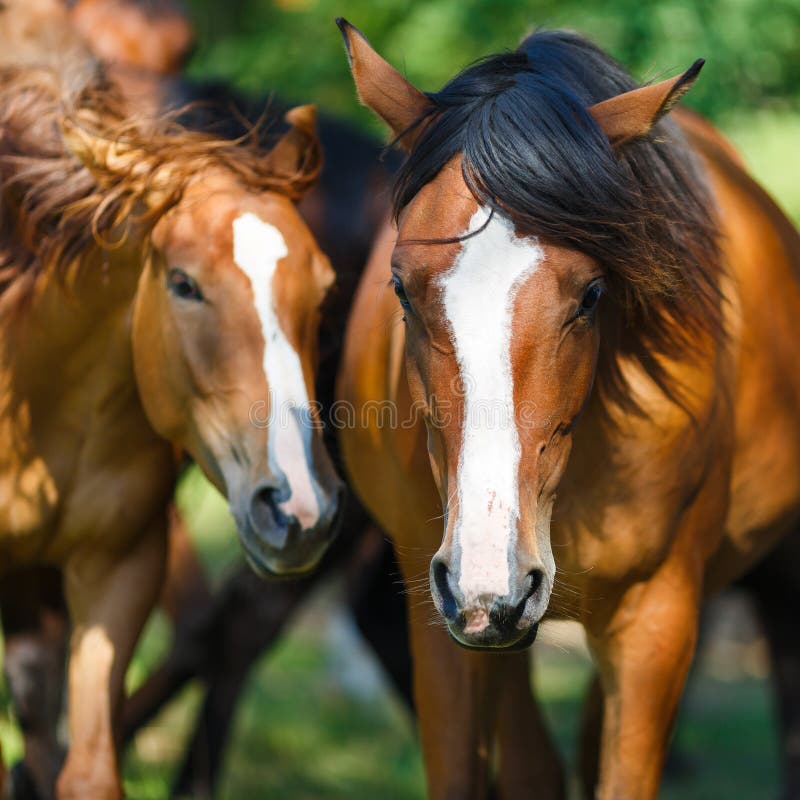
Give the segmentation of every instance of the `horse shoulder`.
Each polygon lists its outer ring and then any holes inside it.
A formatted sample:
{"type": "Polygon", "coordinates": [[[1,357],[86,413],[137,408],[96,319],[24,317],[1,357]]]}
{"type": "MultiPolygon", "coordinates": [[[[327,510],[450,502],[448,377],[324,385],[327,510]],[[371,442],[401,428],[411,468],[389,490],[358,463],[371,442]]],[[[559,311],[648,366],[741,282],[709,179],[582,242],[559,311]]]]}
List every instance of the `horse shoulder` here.
{"type": "MultiPolygon", "coordinates": [[[[414,408],[409,392],[404,360],[405,332],[396,298],[389,287],[391,254],[397,232],[387,222],[376,243],[355,298],[348,324],[337,390],[337,425],[347,468],[359,496],[384,527],[401,543],[418,535],[423,526],[416,524],[441,514],[441,506],[431,473],[427,451],[425,426],[420,411],[414,408]]],[[[429,542],[434,551],[438,543],[429,542]]],[[[440,528],[434,526],[437,537],[440,528]]]]}
{"type": "Polygon", "coordinates": [[[0,346],[5,355],[0,370],[0,548],[7,568],[33,560],[60,561],[82,539],[121,549],[164,507],[174,482],[174,459],[170,446],[154,433],[143,412],[134,384],[125,311],[111,312],[107,320],[92,312],[89,327],[65,310],[54,320],[49,303],[45,303],[41,318],[34,303],[16,317],[14,327],[4,325],[0,331],[0,346]]]}
{"type": "MultiPolygon", "coordinates": [[[[718,518],[724,508],[733,447],[733,414],[725,387],[734,383],[731,359],[713,346],[694,360],[664,364],[680,399],[669,398],[638,365],[629,362],[623,366],[628,387],[639,408],[635,412],[612,405],[595,391],[575,432],[573,448],[559,491],[552,522],[551,536],[563,582],[608,585],[649,578],[676,550],[681,517],[701,493],[718,518]]],[[[724,532],[717,522],[696,533],[696,554],[714,552],[724,532]]],[[[584,598],[595,596],[597,589],[583,589],[584,598]]]]}

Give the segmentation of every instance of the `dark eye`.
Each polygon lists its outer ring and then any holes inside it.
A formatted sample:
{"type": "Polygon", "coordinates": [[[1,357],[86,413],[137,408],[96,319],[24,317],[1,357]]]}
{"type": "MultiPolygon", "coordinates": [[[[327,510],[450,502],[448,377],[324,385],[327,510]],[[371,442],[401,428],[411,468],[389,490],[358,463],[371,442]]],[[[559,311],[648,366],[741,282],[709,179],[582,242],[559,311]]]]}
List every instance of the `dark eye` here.
{"type": "Polygon", "coordinates": [[[589,285],[585,291],[584,295],[580,304],[579,313],[580,316],[589,316],[593,314],[604,291],[604,285],[601,280],[597,280],[589,285]]]}
{"type": "Polygon", "coordinates": [[[170,270],[167,277],[167,285],[170,292],[181,299],[193,301],[202,301],[204,298],[199,286],[195,280],[182,270],[176,268],[170,270]]]}
{"type": "Polygon", "coordinates": [[[402,307],[406,310],[410,310],[410,304],[401,280],[396,276],[392,276],[392,282],[394,291],[402,307]]]}

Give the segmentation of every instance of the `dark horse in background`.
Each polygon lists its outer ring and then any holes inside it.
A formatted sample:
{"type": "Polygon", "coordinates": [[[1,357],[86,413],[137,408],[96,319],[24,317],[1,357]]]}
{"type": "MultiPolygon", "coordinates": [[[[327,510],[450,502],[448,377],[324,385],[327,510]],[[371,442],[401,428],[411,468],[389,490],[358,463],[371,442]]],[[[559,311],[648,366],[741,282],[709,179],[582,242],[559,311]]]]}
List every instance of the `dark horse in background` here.
{"type": "MultiPolygon", "coordinates": [[[[238,699],[253,663],[277,640],[293,613],[322,579],[337,571],[344,574],[347,600],[359,628],[383,665],[400,697],[411,707],[410,663],[406,629],[406,610],[391,546],[352,497],[345,512],[341,535],[313,575],[295,581],[265,582],[243,564],[213,594],[177,510],[171,516],[169,575],[160,604],[174,623],[174,646],[160,667],[129,701],[123,719],[126,742],[190,680],[201,677],[205,690],[202,708],[174,786],[177,796],[207,797],[213,794],[238,699]]],[[[288,106],[272,98],[247,98],[222,84],[189,82],[172,73],[183,64],[193,39],[191,26],[178,5],[141,3],[136,0],[87,0],[71,4],[72,19],[115,80],[155,114],[167,109],[188,109],[180,116],[183,125],[233,139],[246,135],[259,122],[267,145],[286,126],[282,116],[288,106]]],[[[318,124],[326,157],[320,184],[303,199],[300,210],[337,273],[337,284],[327,299],[319,340],[318,398],[324,409],[331,406],[346,315],[375,233],[389,204],[390,163],[380,161],[381,145],[344,123],[323,115],[318,124]]],[[[12,771],[12,797],[49,797],[46,776],[55,773],[61,756],[55,733],[60,712],[65,640],[68,628],[59,574],[46,571],[5,582],[0,600],[6,643],[4,667],[26,744],[26,759],[12,771]]],[[[335,437],[329,425],[325,437],[327,448],[337,462],[335,437]]]]}

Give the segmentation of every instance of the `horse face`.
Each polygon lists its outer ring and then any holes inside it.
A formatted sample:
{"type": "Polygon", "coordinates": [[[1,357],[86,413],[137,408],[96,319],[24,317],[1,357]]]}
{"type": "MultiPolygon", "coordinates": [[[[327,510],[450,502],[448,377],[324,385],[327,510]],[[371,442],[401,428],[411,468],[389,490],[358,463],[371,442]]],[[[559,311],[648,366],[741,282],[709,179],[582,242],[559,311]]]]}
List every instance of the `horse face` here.
{"type": "Polygon", "coordinates": [[[343,490],[325,450],[313,400],[319,309],[334,273],[289,199],[275,194],[252,194],[239,187],[233,178],[220,174],[190,185],[178,206],[160,220],[152,233],[153,255],[142,274],[134,315],[134,358],[142,400],[151,422],[161,434],[188,450],[215,485],[227,494],[247,557],[256,569],[270,573],[296,573],[315,566],[329,541],[343,490]]]}
{"type": "MultiPolygon", "coordinates": [[[[555,489],[567,463],[573,424],[591,390],[599,342],[594,316],[603,287],[600,266],[589,256],[521,235],[508,220],[480,209],[463,176],[459,153],[442,162],[430,150],[437,125],[452,138],[458,117],[447,112],[475,99],[485,81],[473,77],[457,91],[448,84],[441,100],[414,87],[370,46],[365,37],[344,19],[338,20],[359,98],[387,124],[407,153],[424,153],[416,165],[421,187],[411,200],[405,194],[393,264],[395,287],[406,307],[408,372],[415,401],[427,410],[429,454],[445,508],[446,534],[431,567],[432,593],[456,640],[471,647],[506,647],[530,643],[547,605],[555,574],[548,530],[555,489]],[[462,239],[452,244],[419,244],[426,239],[462,239]]],[[[614,150],[644,137],[690,88],[704,63],[699,59],[682,75],[625,92],[583,109],[583,125],[596,126],[614,150]]],[[[495,123],[482,115],[472,128],[472,136],[483,136],[495,123]]],[[[503,197],[500,182],[483,197],[503,197]]],[[[503,90],[509,88],[506,59],[503,90]]],[[[515,167],[513,173],[523,182],[525,173],[515,167]]]]}
{"type": "Polygon", "coordinates": [[[430,457],[445,511],[444,540],[431,565],[431,587],[435,603],[458,642],[473,647],[509,647],[529,645],[548,604],[556,570],[548,536],[554,496],[569,455],[572,427],[591,389],[598,348],[595,308],[602,289],[602,270],[588,257],[519,235],[511,222],[478,206],[461,178],[460,165],[453,162],[417,195],[401,216],[398,240],[393,257],[393,282],[405,311],[407,331],[407,362],[413,401],[425,410],[430,457]],[[461,238],[454,244],[418,243],[423,240],[461,238]]]}

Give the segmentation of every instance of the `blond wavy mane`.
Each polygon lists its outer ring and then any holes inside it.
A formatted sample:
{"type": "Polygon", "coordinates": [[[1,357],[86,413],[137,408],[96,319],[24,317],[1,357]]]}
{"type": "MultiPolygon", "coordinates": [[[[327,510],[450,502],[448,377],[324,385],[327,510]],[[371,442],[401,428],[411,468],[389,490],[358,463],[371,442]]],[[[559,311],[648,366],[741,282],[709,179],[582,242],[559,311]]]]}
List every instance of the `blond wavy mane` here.
{"type": "Polygon", "coordinates": [[[23,275],[63,274],[95,247],[108,247],[134,232],[144,241],[158,218],[179,202],[188,184],[200,180],[208,170],[225,170],[250,191],[279,193],[296,200],[316,181],[321,167],[319,147],[310,147],[293,174],[275,174],[255,129],[243,140],[231,141],[188,130],[176,121],[177,113],[147,119],[129,108],[94,60],[61,74],[54,66],[6,66],[0,63],[0,294],[23,275]],[[97,164],[87,166],[65,142],[65,132],[71,130],[107,141],[112,149],[135,154],[126,168],[109,170],[97,164]]]}

